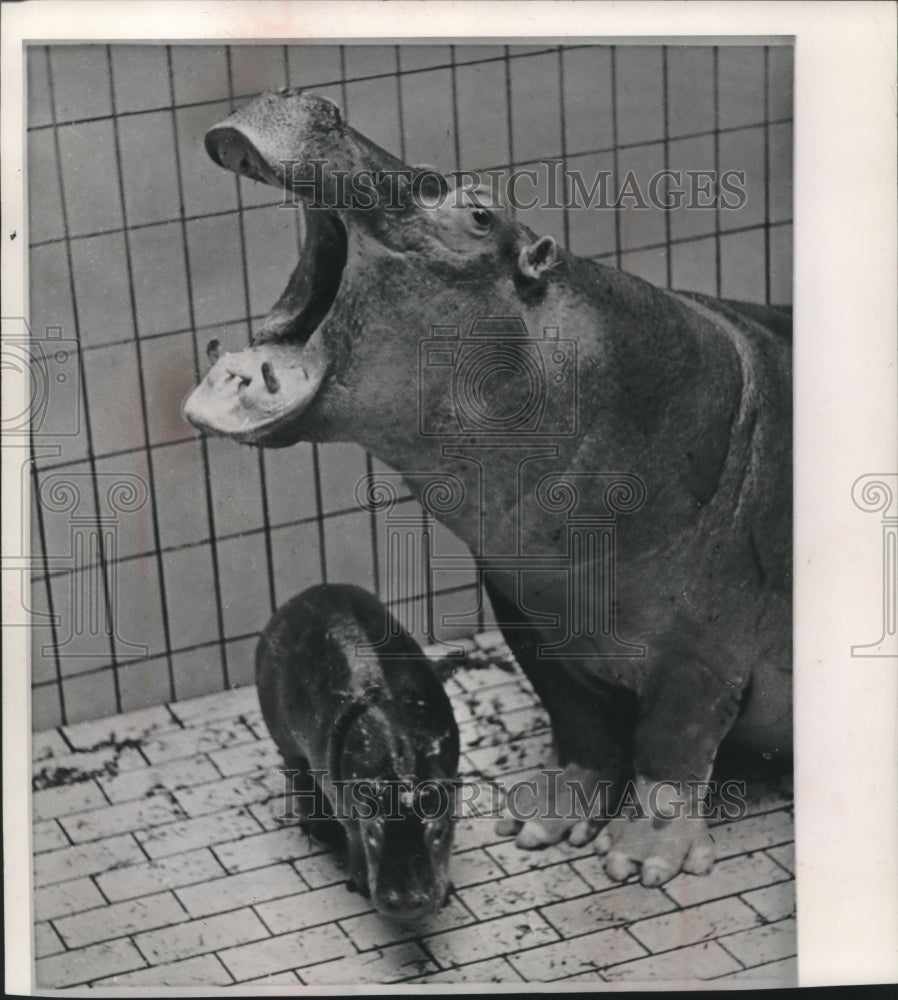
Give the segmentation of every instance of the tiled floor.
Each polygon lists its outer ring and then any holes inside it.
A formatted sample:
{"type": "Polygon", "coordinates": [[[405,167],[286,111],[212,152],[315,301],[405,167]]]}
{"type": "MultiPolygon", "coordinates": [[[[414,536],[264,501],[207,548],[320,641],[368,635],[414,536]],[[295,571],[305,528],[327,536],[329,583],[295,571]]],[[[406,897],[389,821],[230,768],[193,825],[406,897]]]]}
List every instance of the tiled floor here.
{"type": "MultiPolygon", "coordinates": [[[[459,821],[452,867],[454,893],[439,914],[408,928],[376,916],[364,898],[347,890],[337,858],[294,825],[278,823],[281,800],[279,761],[262,723],[253,687],[34,734],[34,885],[36,981],[39,986],[174,986],[393,983],[478,983],[558,980],[577,983],[715,980],[715,985],[795,983],[793,823],[789,782],[769,777],[750,783],[748,815],[713,828],[719,861],[709,877],[678,876],[659,889],[609,881],[590,845],[577,849],[565,844],[530,854],[495,834],[493,819],[468,817],[459,821]]],[[[466,665],[447,681],[463,737],[462,774],[470,780],[521,774],[543,762],[548,740],[546,718],[494,632],[480,638],[466,665]]]]}

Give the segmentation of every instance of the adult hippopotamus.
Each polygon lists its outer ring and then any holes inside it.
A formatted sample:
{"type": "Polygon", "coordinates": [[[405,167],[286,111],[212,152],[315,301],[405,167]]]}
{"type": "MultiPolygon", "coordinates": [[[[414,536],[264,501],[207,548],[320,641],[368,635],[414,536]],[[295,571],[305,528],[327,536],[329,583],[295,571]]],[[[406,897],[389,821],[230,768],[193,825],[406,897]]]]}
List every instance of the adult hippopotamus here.
{"type": "Polygon", "coordinates": [[[769,755],[791,752],[791,424],[790,321],[785,311],[659,290],[641,279],[567,253],[551,236],[538,237],[476,191],[438,183],[432,172],[408,167],[346,125],[334,103],[290,89],[255,99],[206,134],[206,150],[223,167],[277,186],[304,212],[304,246],[288,286],[246,350],[220,356],[183,405],[184,418],[203,430],[266,448],[302,441],[354,440],[401,473],[412,491],[427,503],[429,485],[440,481],[454,498],[431,508],[471,549],[504,636],[549,712],[562,782],[543,779],[535,817],[504,825],[524,848],[594,837],[626,786],[629,809],[606,825],[596,843],[610,875],[658,885],[677,871],[705,872],[714,855],[698,798],[723,740],[769,755]]]}

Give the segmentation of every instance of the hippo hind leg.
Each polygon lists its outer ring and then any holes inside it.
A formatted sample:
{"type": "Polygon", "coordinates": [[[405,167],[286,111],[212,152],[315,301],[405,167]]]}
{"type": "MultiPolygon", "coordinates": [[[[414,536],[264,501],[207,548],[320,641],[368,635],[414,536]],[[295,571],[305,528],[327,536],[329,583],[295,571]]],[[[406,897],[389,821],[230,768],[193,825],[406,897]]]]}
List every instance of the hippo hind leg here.
{"type": "MultiPolygon", "coordinates": [[[[544,767],[536,779],[537,787],[533,802],[521,803],[520,817],[535,815],[532,819],[503,818],[497,825],[497,833],[516,836],[517,845],[526,849],[540,848],[567,838],[577,847],[595,836],[617,796],[618,786],[629,775],[636,704],[629,692],[582,683],[563,660],[541,658],[538,653],[539,633],[533,628],[511,627],[503,629],[503,635],[550,717],[556,761],[544,767]]],[[[527,624],[520,611],[486,580],[486,589],[499,622],[527,624]]]]}

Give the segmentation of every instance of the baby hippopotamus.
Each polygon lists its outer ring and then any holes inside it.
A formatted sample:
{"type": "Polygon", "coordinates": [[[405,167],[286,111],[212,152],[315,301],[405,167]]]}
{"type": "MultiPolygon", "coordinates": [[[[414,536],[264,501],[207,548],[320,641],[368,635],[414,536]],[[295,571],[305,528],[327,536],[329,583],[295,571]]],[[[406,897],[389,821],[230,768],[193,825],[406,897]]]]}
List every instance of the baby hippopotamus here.
{"type": "Polygon", "coordinates": [[[450,886],[448,871],[453,835],[454,787],[459,755],[459,735],[450,702],[437,675],[414,639],[401,627],[377,598],[352,585],[321,585],[310,588],[281,606],[262,633],[256,655],[257,688],[264,720],[289,769],[296,771],[292,788],[304,826],[326,840],[343,827],[350,886],[369,896],[380,913],[402,921],[424,916],[442,906],[450,886]]]}

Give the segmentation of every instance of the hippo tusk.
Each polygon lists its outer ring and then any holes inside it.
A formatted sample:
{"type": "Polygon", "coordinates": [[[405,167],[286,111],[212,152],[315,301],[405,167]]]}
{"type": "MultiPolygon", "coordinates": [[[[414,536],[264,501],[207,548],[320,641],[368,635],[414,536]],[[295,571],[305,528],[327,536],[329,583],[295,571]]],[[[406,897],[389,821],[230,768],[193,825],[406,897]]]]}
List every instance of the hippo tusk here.
{"type": "Polygon", "coordinates": [[[207,358],[210,364],[211,365],[215,365],[221,356],[220,345],[218,339],[212,339],[207,346],[207,358]]]}
{"type": "Polygon", "coordinates": [[[274,372],[272,364],[268,361],[263,361],[261,367],[261,372],[265,385],[269,392],[273,394],[279,392],[280,384],[274,372]]]}

